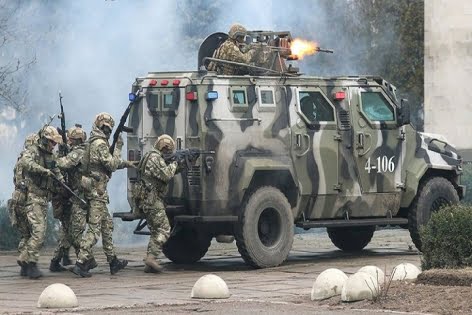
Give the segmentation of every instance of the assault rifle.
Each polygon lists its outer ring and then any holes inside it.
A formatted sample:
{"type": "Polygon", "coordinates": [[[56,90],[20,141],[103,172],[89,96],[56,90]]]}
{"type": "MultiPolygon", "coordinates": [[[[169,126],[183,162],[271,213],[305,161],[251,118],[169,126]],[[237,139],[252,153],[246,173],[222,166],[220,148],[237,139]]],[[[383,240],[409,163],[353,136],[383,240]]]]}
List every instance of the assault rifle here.
{"type": "Polygon", "coordinates": [[[164,154],[163,157],[167,164],[171,162],[176,161],[179,166],[183,166],[187,168],[188,169],[190,168],[192,163],[193,163],[197,160],[200,155],[207,154],[215,154],[215,151],[205,151],[197,149],[184,149],[180,150],[176,150],[174,153],[168,154],[164,154]]]}
{"type": "Polygon", "coordinates": [[[65,123],[65,117],[64,110],[62,102],[62,96],[60,92],[59,93],[60,107],[61,111],[59,115],[59,117],[61,121],[61,125],[60,130],[58,127],[58,130],[62,137],[63,143],[64,144],[59,145],[59,151],[62,157],[67,155],[69,150],[67,144],[66,128],[65,123]]]}
{"type": "Polygon", "coordinates": [[[113,135],[113,141],[109,149],[109,153],[113,155],[115,147],[121,133],[122,132],[133,132],[133,128],[125,126],[126,121],[129,115],[131,109],[134,104],[138,102],[140,98],[139,91],[135,92],[137,93],[129,93],[129,100],[130,102],[128,106],[124,112],[122,116],[115,132],[113,135]]]}
{"type": "Polygon", "coordinates": [[[63,188],[75,198],[84,206],[87,207],[88,205],[86,201],[81,198],[68,186],[62,181],[57,178],[58,177],[52,176],[53,180],[60,184],[63,188]]]}

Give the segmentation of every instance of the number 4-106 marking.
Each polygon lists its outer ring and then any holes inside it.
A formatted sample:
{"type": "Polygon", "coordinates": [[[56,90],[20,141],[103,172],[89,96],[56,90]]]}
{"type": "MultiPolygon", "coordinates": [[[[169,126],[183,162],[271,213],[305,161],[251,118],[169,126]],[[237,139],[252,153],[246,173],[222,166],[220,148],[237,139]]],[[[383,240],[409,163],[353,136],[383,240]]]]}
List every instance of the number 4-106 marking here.
{"type": "Polygon", "coordinates": [[[380,156],[382,157],[377,157],[376,162],[377,163],[371,163],[371,158],[369,157],[365,165],[365,169],[370,175],[371,171],[372,170],[376,170],[378,174],[379,173],[384,173],[388,172],[392,173],[395,169],[395,165],[393,160],[395,156],[393,156],[389,158],[386,156],[380,156]]]}

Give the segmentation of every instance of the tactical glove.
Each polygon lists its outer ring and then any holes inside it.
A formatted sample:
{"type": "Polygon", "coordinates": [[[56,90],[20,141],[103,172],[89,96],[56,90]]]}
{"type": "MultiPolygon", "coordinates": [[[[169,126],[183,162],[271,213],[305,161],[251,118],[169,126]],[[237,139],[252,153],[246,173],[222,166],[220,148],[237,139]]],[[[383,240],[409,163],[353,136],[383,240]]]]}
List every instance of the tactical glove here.
{"type": "Polygon", "coordinates": [[[128,168],[137,168],[137,166],[139,163],[139,161],[124,161],[125,166],[128,168]]]}
{"type": "Polygon", "coordinates": [[[118,137],[116,144],[116,148],[119,150],[121,150],[123,146],[123,139],[121,135],[121,133],[118,137]]]}

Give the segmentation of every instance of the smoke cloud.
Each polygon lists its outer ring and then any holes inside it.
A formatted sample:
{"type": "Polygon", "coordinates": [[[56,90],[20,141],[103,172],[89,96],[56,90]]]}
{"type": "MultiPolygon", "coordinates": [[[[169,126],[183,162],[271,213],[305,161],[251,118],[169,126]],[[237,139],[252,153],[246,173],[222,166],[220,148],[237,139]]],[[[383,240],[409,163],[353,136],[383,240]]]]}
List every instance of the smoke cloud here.
{"type": "MultiPolygon", "coordinates": [[[[302,72],[317,75],[333,75],[363,73],[364,68],[351,59],[347,60],[344,51],[356,49],[364,43],[359,39],[346,38],[342,32],[347,26],[337,24],[337,15],[349,13],[346,7],[352,1],[298,1],[291,5],[285,1],[228,1],[169,1],[84,0],[80,1],[21,1],[9,25],[16,35],[0,56],[0,63],[13,58],[36,61],[22,79],[22,87],[28,94],[25,114],[18,114],[12,109],[0,108],[0,145],[6,149],[0,159],[1,164],[0,177],[3,184],[0,194],[0,200],[8,199],[13,189],[11,182],[13,167],[26,135],[41,128],[50,116],[59,113],[58,91],[62,92],[68,127],[80,122],[88,132],[96,114],[103,111],[108,112],[118,121],[127,103],[127,95],[135,78],[144,75],[149,71],[196,70],[197,64],[198,45],[205,37],[214,32],[227,32],[232,23],[238,22],[253,30],[289,30],[293,36],[316,41],[320,46],[335,49],[335,55],[321,55],[306,58],[299,64],[302,72]]],[[[124,171],[117,171],[110,183],[110,208],[115,211],[127,211],[129,207],[126,200],[126,176],[124,171]]],[[[60,121],[54,120],[53,125],[58,126],[60,121]]]]}

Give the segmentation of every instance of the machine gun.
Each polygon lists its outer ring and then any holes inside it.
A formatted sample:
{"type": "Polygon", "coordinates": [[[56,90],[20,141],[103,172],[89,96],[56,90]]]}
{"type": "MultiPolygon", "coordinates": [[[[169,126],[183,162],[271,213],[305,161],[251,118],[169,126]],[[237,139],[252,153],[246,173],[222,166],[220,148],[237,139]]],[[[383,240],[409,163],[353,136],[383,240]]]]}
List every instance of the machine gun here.
{"type": "Polygon", "coordinates": [[[125,110],[122,116],[115,132],[113,135],[113,141],[109,149],[109,153],[113,155],[115,147],[121,133],[122,132],[133,132],[133,128],[125,126],[126,121],[129,115],[130,111],[134,104],[138,102],[140,98],[140,94],[138,90],[134,93],[129,93],[129,101],[130,101],[128,106],[125,110]]]}
{"type": "Polygon", "coordinates": [[[67,139],[65,121],[65,117],[64,110],[62,102],[62,98],[63,98],[60,91],[59,93],[60,107],[61,111],[59,115],[58,115],[61,121],[61,127],[57,128],[59,133],[61,134],[63,142],[59,147],[59,151],[61,155],[61,156],[65,156],[69,153],[69,149],[67,145],[67,139]]]}
{"type": "Polygon", "coordinates": [[[184,149],[180,150],[176,150],[174,153],[168,154],[164,154],[163,157],[167,164],[171,162],[176,161],[179,166],[184,167],[187,169],[189,169],[193,163],[197,160],[200,155],[207,154],[215,154],[215,151],[205,151],[197,149],[184,149]]]}
{"type": "Polygon", "coordinates": [[[305,55],[310,55],[317,52],[332,53],[334,50],[317,47],[315,42],[293,39],[289,31],[265,31],[258,30],[247,32],[246,41],[240,46],[240,50],[245,53],[251,50],[255,51],[251,64],[237,63],[237,62],[213,58],[214,52],[228,35],[219,32],[209,36],[201,45],[199,55],[199,59],[208,68],[209,62],[216,64],[227,64],[236,66],[241,69],[245,69],[236,74],[265,75],[275,75],[294,76],[299,75],[299,69],[291,64],[286,64],[286,61],[296,60],[300,59],[305,55]],[[310,46],[304,48],[303,52],[299,51],[301,41],[310,46]],[[297,49],[293,49],[293,44],[297,44],[297,49]]]}

